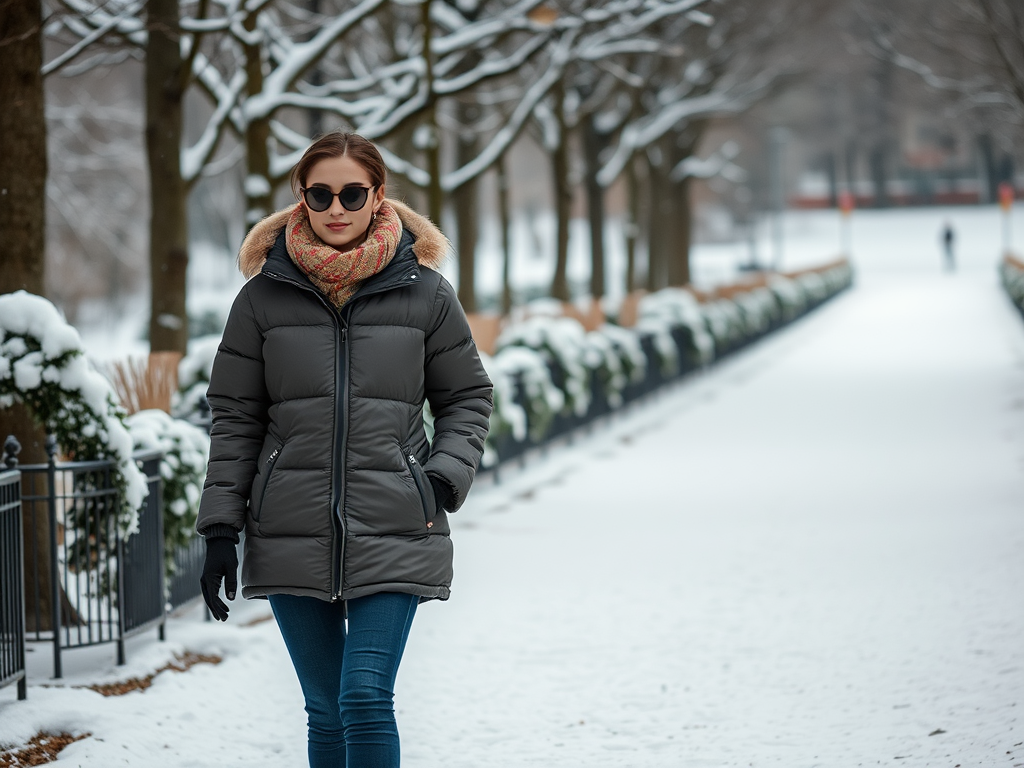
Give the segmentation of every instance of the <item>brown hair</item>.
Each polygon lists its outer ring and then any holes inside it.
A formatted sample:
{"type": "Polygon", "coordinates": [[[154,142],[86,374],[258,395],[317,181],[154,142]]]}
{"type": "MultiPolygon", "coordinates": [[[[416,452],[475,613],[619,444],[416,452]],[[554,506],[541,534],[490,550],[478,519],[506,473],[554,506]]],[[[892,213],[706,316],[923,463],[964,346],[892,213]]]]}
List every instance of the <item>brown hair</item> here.
{"type": "Polygon", "coordinates": [[[378,150],[374,144],[360,135],[336,130],[317,137],[303,155],[292,171],[290,179],[291,187],[297,200],[300,196],[300,188],[305,186],[306,179],[312,167],[322,160],[337,157],[347,156],[359,164],[368,173],[372,185],[376,187],[384,187],[387,180],[387,168],[378,150]]]}

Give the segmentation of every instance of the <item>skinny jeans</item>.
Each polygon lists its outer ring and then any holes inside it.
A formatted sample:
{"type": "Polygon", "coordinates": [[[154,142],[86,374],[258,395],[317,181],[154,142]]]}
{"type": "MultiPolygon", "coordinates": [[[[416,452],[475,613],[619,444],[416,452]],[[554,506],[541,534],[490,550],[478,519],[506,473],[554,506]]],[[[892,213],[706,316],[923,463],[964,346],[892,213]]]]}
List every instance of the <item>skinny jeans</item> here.
{"type": "Polygon", "coordinates": [[[394,688],[398,670],[419,599],[415,595],[385,592],[347,601],[347,628],[342,603],[329,603],[312,597],[273,595],[269,599],[303,691],[308,719],[308,757],[310,768],[400,768],[399,736],[394,714],[394,688]]]}

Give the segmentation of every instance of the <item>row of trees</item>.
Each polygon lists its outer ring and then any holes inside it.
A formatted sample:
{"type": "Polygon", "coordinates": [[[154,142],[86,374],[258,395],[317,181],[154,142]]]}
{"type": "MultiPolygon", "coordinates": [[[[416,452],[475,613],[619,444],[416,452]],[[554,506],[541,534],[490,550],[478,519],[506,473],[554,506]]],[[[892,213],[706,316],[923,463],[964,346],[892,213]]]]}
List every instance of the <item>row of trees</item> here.
{"type": "MultiPolygon", "coordinates": [[[[636,202],[641,182],[649,186],[650,219],[634,209],[632,232],[649,231],[649,287],[687,282],[688,219],[673,212],[685,211],[691,171],[682,162],[691,156],[709,116],[742,110],[796,71],[796,57],[778,54],[798,15],[796,2],[774,0],[768,14],[753,0],[620,0],[616,2],[424,2],[237,0],[50,0],[41,8],[27,2],[5,5],[4,13],[22,12],[20,26],[4,24],[20,42],[0,49],[35,76],[11,83],[3,101],[22,99],[14,91],[21,87],[38,105],[33,121],[19,121],[21,133],[37,143],[9,155],[11,182],[34,176],[37,190],[22,199],[40,201],[45,163],[41,76],[73,75],[135,59],[144,61],[147,166],[150,179],[151,348],[184,351],[186,343],[185,278],[188,261],[188,194],[202,176],[240,155],[245,163],[246,218],[250,224],[273,209],[274,194],[313,133],[327,126],[345,125],[379,142],[392,169],[437,220],[447,204],[455,215],[462,299],[469,311],[475,308],[474,269],[480,178],[488,172],[506,178],[506,154],[525,130],[534,133],[548,152],[558,225],[552,296],[569,298],[566,274],[570,205],[575,188],[569,170],[573,152],[582,154],[594,252],[591,294],[604,294],[603,195],[609,186],[624,177],[636,202]],[[59,51],[43,64],[39,53],[44,32],[59,51]],[[186,142],[186,106],[202,127],[186,142]]],[[[23,262],[38,272],[35,289],[40,289],[42,246],[25,242],[23,262]]],[[[29,216],[41,233],[41,214],[29,216]]]]}
{"type": "Polygon", "coordinates": [[[898,4],[881,0],[862,0],[856,7],[859,22],[861,47],[872,59],[879,92],[891,103],[906,99],[906,94],[891,94],[900,80],[917,85],[915,100],[926,99],[937,123],[945,124],[948,135],[969,135],[975,137],[975,151],[985,172],[981,200],[995,201],[999,182],[1014,180],[1013,156],[1024,132],[1024,8],[1018,0],[901,0],[898,4]]]}

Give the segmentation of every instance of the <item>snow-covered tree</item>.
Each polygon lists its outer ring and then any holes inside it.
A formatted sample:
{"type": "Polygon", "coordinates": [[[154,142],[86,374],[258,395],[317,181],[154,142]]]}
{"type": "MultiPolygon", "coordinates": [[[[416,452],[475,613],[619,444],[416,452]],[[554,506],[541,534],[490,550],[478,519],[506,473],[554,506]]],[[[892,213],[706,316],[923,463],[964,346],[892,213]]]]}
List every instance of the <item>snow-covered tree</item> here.
{"type": "Polygon", "coordinates": [[[44,74],[53,74],[74,64],[73,74],[133,57],[144,60],[145,130],[150,209],[149,243],[150,307],[149,339],[152,351],[187,351],[186,277],[188,261],[188,230],[187,203],[189,191],[216,152],[222,133],[216,120],[210,121],[215,129],[204,131],[195,145],[185,147],[183,114],[185,95],[194,78],[194,71],[204,65],[199,53],[203,37],[219,27],[207,18],[215,4],[207,0],[184,3],[179,0],[109,0],[52,0],[55,9],[47,31],[64,49],[43,67],[44,74]]]}

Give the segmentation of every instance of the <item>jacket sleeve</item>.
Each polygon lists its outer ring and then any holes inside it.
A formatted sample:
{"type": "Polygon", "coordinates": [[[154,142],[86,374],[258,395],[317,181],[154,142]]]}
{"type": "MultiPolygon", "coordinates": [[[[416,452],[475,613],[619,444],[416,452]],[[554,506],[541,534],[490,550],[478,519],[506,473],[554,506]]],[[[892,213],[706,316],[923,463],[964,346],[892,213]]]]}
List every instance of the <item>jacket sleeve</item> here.
{"type": "Polygon", "coordinates": [[[456,511],[466,498],[482,456],[492,408],[492,385],[481,363],[464,312],[450,284],[442,278],[439,282],[425,339],[425,391],[434,419],[434,434],[430,457],[425,467],[427,472],[444,480],[452,489],[450,511],[456,511]]]}
{"type": "Polygon", "coordinates": [[[225,535],[225,525],[236,532],[242,530],[259,454],[266,434],[269,397],[265,384],[262,333],[256,322],[247,287],[243,287],[233,303],[214,362],[207,395],[212,415],[210,458],[196,526],[198,533],[206,535],[225,535]]]}

